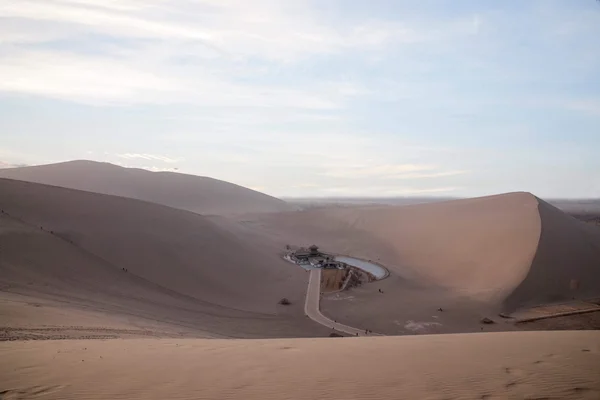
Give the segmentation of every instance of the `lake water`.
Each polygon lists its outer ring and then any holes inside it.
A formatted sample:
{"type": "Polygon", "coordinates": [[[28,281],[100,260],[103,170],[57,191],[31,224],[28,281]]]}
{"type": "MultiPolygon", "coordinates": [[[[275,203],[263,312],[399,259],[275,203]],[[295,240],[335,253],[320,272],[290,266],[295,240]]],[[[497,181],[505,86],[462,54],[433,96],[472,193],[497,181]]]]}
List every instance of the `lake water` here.
{"type": "MultiPolygon", "coordinates": [[[[336,261],[343,262],[351,266],[353,266],[368,272],[375,276],[377,279],[381,279],[385,277],[387,273],[385,269],[378,265],[364,260],[357,259],[352,257],[344,256],[335,256],[334,258],[336,261]]],[[[307,270],[315,269],[316,268],[309,264],[298,264],[291,260],[288,256],[284,256],[285,260],[293,264],[301,267],[307,270]]]]}
{"type": "Polygon", "coordinates": [[[349,265],[359,268],[372,274],[378,279],[382,279],[386,276],[387,272],[385,269],[378,265],[370,262],[354,258],[346,256],[335,256],[335,260],[338,261],[343,262],[349,265]]]}

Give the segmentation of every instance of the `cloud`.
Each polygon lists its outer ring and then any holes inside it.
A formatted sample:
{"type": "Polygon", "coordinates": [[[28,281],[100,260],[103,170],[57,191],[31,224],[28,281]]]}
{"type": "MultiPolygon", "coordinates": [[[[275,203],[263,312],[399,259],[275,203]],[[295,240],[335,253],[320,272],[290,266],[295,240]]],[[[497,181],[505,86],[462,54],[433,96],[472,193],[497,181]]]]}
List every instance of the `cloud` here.
{"type": "Polygon", "coordinates": [[[456,191],[460,189],[459,187],[441,187],[427,188],[405,187],[374,186],[370,186],[358,188],[353,186],[339,186],[335,187],[330,187],[322,190],[322,196],[330,196],[334,197],[339,196],[374,197],[385,197],[408,196],[443,193],[448,193],[456,191]]]}
{"type": "Polygon", "coordinates": [[[85,30],[130,38],[188,41],[198,41],[218,56],[234,57],[258,56],[265,59],[290,62],[311,54],[334,53],[346,48],[359,48],[379,46],[391,41],[412,43],[420,40],[421,36],[413,29],[399,23],[371,21],[357,25],[338,25],[334,27],[331,23],[321,23],[307,1],[295,1],[259,0],[248,2],[240,0],[232,1],[201,0],[193,2],[177,0],[167,2],[125,0],[103,4],[99,2],[36,0],[22,0],[9,3],[0,8],[0,16],[28,20],[47,21],[70,26],[74,32],[85,30]]]}
{"type": "Polygon", "coordinates": [[[336,166],[323,172],[322,175],[333,178],[356,179],[380,179],[391,180],[433,178],[446,177],[464,174],[469,171],[463,170],[437,171],[439,167],[435,165],[427,164],[372,164],[364,163],[364,164],[336,166]]]}
{"type": "MultiPolygon", "coordinates": [[[[110,161],[118,160],[153,170],[179,165],[186,170],[284,194],[320,193],[329,188],[385,191],[386,186],[404,192],[458,188],[469,182],[480,191],[482,182],[499,187],[498,180],[477,180],[478,171],[508,177],[501,159],[524,151],[513,143],[543,143],[535,158],[563,159],[565,152],[547,152],[569,125],[574,127],[571,153],[591,151],[594,135],[593,117],[600,113],[593,80],[600,64],[595,40],[599,27],[587,6],[557,2],[544,6],[507,2],[491,7],[474,2],[467,7],[441,8],[428,2],[326,2],[307,0],[0,0],[0,90],[3,128],[9,145],[32,153],[24,156],[0,153],[0,160],[33,163],[80,157],[90,148],[110,161]],[[140,149],[140,143],[148,144],[138,152],[124,153],[122,149],[140,149]],[[550,122],[544,114],[549,109],[556,115],[550,122]],[[81,126],[87,126],[85,138],[81,136],[81,126]],[[62,137],[60,150],[54,137],[62,137]]],[[[595,170],[593,154],[579,160],[595,170]]]]}
{"type": "Polygon", "coordinates": [[[268,189],[266,187],[262,186],[254,186],[250,187],[247,187],[250,189],[259,192],[264,192],[268,189]]]}
{"type": "Polygon", "coordinates": [[[113,161],[112,163],[119,166],[126,168],[144,169],[153,172],[178,172],[180,168],[174,167],[166,167],[150,165],[133,165],[131,164],[118,161],[113,161]]]}
{"type": "Polygon", "coordinates": [[[13,163],[2,161],[0,161],[0,169],[10,168],[14,168],[25,167],[29,166],[28,164],[20,163],[13,163]]]}
{"type": "Polygon", "coordinates": [[[160,155],[155,155],[143,153],[125,153],[121,154],[117,154],[116,156],[122,158],[131,160],[132,159],[141,159],[146,160],[161,161],[167,163],[174,163],[181,162],[183,159],[177,159],[164,156],[160,155]]]}
{"type": "Polygon", "coordinates": [[[371,165],[367,163],[361,163],[361,164],[337,166],[334,168],[324,172],[323,175],[335,178],[362,178],[385,177],[396,176],[404,174],[408,172],[435,170],[436,166],[423,164],[424,165],[410,164],[387,164],[371,165]]]}
{"type": "MultiPolygon", "coordinates": [[[[113,56],[83,55],[62,51],[14,51],[8,55],[0,56],[0,91],[38,95],[91,104],[108,105],[131,104],[169,104],[186,103],[210,107],[238,107],[309,110],[335,110],[339,108],[346,94],[331,87],[296,88],[270,84],[234,83],[229,81],[232,77],[216,76],[207,71],[187,69],[169,72],[173,67],[168,65],[145,63],[133,57],[118,58],[113,56]]],[[[321,119],[329,118],[322,114],[321,119]]]]}
{"type": "Polygon", "coordinates": [[[59,52],[18,52],[9,57],[0,57],[0,76],[4,76],[0,83],[0,91],[33,94],[68,99],[85,102],[110,101],[121,102],[142,99],[147,95],[156,103],[159,98],[156,94],[167,91],[175,91],[177,87],[175,83],[157,76],[149,72],[145,72],[120,63],[96,57],[88,57],[59,52]]]}
{"type": "Polygon", "coordinates": [[[600,116],[600,99],[584,99],[572,101],[566,104],[566,108],[571,110],[578,111],[591,115],[596,116],[600,116]]]}
{"type": "MultiPolygon", "coordinates": [[[[24,167],[29,166],[33,166],[48,161],[44,158],[37,157],[29,152],[17,150],[14,146],[8,147],[4,147],[0,146],[0,162],[1,168],[24,167]]],[[[10,132],[9,128],[6,130],[10,132]]]]}
{"type": "Polygon", "coordinates": [[[444,171],[429,173],[420,173],[400,174],[389,178],[392,179],[412,179],[433,178],[447,177],[461,175],[469,173],[469,171],[465,170],[451,170],[449,171],[444,171]]]}
{"type": "Polygon", "coordinates": [[[294,184],[290,185],[291,188],[308,189],[322,188],[325,186],[314,183],[297,183],[299,184],[294,184]]]}
{"type": "Polygon", "coordinates": [[[413,43],[420,40],[420,34],[398,22],[369,20],[356,24],[348,24],[339,19],[320,19],[308,1],[281,2],[276,0],[236,1],[199,0],[194,2],[175,0],[170,2],[127,0],[118,1],[48,0],[21,0],[0,5],[0,51],[0,91],[50,97],[97,105],[160,104],[190,104],[214,107],[263,107],[276,109],[335,110],[342,108],[348,99],[369,94],[369,89],[352,79],[346,78],[339,81],[303,82],[288,78],[283,81],[259,79],[290,65],[314,57],[339,54],[350,51],[385,51],[385,45],[391,43],[413,43]]]}
{"type": "Polygon", "coordinates": [[[174,167],[175,168],[171,168],[152,166],[137,166],[135,167],[130,167],[133,168],[138,168],[143,169],[154,172],[178,172],[179,170],[178,168],[174,167]]]}

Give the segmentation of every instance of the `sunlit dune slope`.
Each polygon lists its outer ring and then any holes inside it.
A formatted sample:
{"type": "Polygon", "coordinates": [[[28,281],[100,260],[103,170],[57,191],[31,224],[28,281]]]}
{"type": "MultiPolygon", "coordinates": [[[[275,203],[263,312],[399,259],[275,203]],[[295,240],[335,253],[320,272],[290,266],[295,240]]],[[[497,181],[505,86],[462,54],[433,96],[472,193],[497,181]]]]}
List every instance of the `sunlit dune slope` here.
{"type": "Polygon", "coordinates": [[[268,231],[287,233],[286,240],[304,243],[314,242],[333,251],[375,260],[385,265],[396,275],[430,285],[435,285],[474,300],[507,309],[554,300],[588,296],[600,292],[600,231],[574,219],[528,193],[519,192],[479,198],[406,206],[348,207],[335,207],[264,216],[260,219],[268,231]],[[571,280],[581,281],[579,289],[572,289],[571,280]]]}

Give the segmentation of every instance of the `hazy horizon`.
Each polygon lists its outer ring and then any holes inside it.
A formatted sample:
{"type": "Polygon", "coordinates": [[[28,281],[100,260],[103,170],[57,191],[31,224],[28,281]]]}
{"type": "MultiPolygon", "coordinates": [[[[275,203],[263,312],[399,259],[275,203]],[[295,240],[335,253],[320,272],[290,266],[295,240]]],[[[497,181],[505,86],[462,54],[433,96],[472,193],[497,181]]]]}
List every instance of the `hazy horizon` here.
{"type": "Polygon", "coordinates": [[[0,166],[34,165],[86,158],[156,171],[167,170],[217,178],[283,198],[334,198],[469,197],[528,190],[541,198],[600,198],[600,50],[600,4],[595,0],[569,1],[374,1],[370,2],[293,0],[287,1],[200,0],[196,1],[124,0],[24,0],[0,5],[0,166]]]}
{"type": "MultiPolygon", "coordinates": [[[[359,203],[384,204],[412,204],[457,200],[471,198],[491,196],[519,192],[531,192],[524,190],[519,191],[481,194],[470,196],[438,196],[434,194],[393,196],[366,195],[350,196],[333,196],[323,195],[301,196],[273,196],[286,201],[300,203],[307,202],[314,202],[326,204],[337,202],[341,202],[341,204],[359,203]]],[[[83,162],[88,162],[108,164],[120,168],[129,168],[151,172],[155,172],[181,174],[207,178],[217,179],[217,178],[183,172],[175,168],[171,170],[153,170],[148,168],[140,167],[123,166],[105,161],[100,161],[80,159],[78,160],[70,160],[49,164],[22,164],[12,165],[4,162],[0,162],[0,170],[5,169],[15,169],[27,167],[41,167],[59,164],[65,164],[83,162]]],[[[559,203],[563,206],[573,204],[582,205],[586,204],[591,205],[600,213],[600,196],[598,197],[545,197],[541,199],[556,205],[559,203]]],[[[235,182],[222,181],[237,185],[244,187],[235,182]]],[[[9,177],[5,179],[16,179],[9,177]]]]}

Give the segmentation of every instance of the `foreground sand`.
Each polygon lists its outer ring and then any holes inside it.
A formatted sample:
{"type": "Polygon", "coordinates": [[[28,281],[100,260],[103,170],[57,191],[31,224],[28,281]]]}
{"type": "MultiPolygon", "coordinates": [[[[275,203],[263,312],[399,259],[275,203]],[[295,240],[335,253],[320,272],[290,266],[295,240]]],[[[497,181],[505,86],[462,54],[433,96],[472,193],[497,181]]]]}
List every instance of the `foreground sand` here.
{"type": "Polygon", "coordinates": [[[96,341],[0,342],[0,389],[7,398],[39,396],[48,399],[298,399],[336,398],[341,399],[600,399],[600,332],[520,332],[375,338],[276,339],[268,340],[139,339],[96,341]]]}

